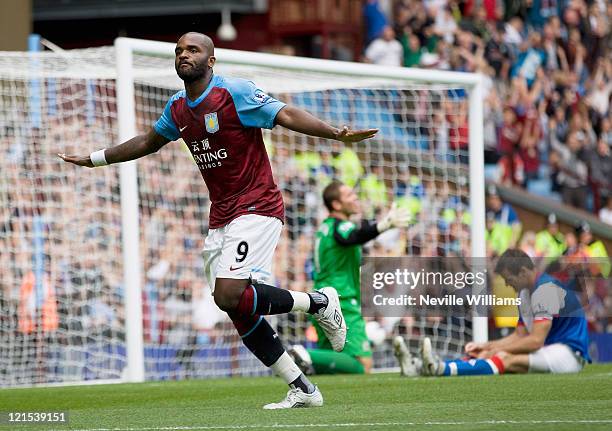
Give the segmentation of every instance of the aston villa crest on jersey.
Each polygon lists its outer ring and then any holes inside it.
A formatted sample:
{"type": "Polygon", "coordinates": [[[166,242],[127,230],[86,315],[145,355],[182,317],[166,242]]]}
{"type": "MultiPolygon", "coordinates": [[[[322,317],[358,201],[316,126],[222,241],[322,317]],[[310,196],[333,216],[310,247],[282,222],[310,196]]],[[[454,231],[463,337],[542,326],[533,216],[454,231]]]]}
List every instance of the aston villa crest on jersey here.
{"type": "Polygon", "coordinates": [[[211,113],[205,114],[205,122],[206,130],[207,132],[212,134],[218,131],[219,129],[219,124],[217,114],[217,112],[215,112],[211,113]]]}

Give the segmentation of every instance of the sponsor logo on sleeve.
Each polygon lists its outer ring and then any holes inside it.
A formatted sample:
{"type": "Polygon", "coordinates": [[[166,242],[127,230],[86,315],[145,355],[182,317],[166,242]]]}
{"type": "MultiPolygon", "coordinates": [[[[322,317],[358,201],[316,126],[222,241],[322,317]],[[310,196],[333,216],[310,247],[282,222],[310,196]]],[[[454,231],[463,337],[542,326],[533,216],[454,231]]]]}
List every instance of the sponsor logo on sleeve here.
{"type": "Polygon", "coordinates": [[[254,93],[254,100],[259,103],[263,104],[264,103],[271,97],[267,95],[267,94],[260,90],[256,90],[254,93]]]}

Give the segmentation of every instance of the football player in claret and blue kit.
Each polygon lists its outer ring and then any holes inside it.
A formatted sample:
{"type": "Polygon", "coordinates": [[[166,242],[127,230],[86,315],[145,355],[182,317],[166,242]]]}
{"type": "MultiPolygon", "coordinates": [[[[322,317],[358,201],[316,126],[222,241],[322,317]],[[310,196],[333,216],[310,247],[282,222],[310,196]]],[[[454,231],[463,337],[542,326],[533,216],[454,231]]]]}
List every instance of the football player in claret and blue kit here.
{"type": "Polygon", "coordinates": [[[333,127],[302,110],[276,100],[247,80],[216,75],[212,72],[216,60],[212,40],[202,33],[185,33],[177,42],[175,50],[175,70],[184,83],[185,89],[174,94],[167,103],[160,118],[150,130],[114,147],[97,151],[85,156],[58,154],[65,161],[89,168],[133,160],[156,152],[169,142],[182,138],[189,148],[209,191],[211,203],[209,224],[210,230],[204,245],[205,270],[217,305],[228,314],[246,347],[266,366],[270,368],[291,387],[287,395],[281,402],[265,405],[267,409],[322,406],[323,399],[320,390],[310,382],[286,352],[277,335],[263,316],[299,311],[313,315],[336,351],[343,351],[347,330],[336,289],[324,288],[311,293],[289,291],[266,284],[271,274],[272,259],[280,235],[284,217],[284,206],[281,193],[274,181],[261,130],[279,125],[300,133],[345,142],[356,142],[373,137],[378,129],[357,130],[333,127]]]}

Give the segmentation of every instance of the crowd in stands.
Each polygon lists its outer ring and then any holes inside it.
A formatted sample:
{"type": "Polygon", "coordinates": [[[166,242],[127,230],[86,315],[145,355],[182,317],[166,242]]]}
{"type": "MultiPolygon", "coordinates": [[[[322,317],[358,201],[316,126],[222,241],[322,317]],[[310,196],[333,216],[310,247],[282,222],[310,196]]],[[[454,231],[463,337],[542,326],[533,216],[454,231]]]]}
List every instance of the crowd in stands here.
{"type": "Polygon", "coordinates": [[[367,25],[366,36],[365,61],[379,64],[482,73],[485,81],[485,143],[487,163],[496,165],[491,175],[500,183],[523,187],[538,193],[557,198],[572,206],[595,212],[602,210],[602,219],[609,220],[612,173],[612,114],[610,110],[610,99],[612,92],[611,28],[612,24],[612,4],[603,0],[517,0],[490,0],[481,2],[452,0],[399,0],[392,2],[380,0],[367,0],[364,10],[367,25]]]}

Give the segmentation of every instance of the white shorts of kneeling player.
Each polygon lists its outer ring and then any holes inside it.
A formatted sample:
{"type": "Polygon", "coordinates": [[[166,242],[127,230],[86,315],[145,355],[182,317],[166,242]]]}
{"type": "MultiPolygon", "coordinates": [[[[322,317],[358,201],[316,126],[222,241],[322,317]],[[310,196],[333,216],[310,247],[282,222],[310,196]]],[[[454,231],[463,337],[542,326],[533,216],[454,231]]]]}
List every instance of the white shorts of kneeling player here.
{"type": "Polygon", "coordinates": [[[529,373],[553,373],[557,374],[570,373],[576,373],[582,371],[584,364],[584,360],[567,345],[561,343],[557,343],[542,347],[529,355],[529,373]]]}

